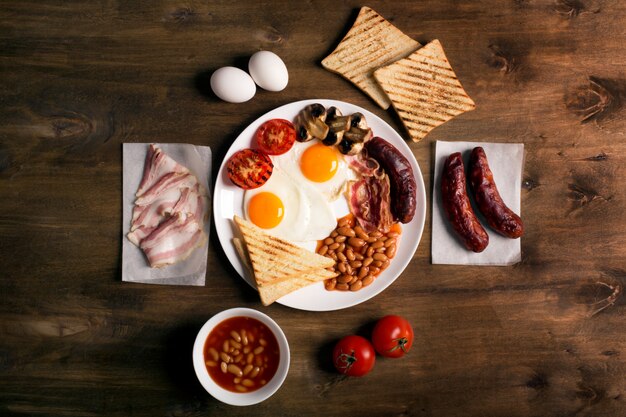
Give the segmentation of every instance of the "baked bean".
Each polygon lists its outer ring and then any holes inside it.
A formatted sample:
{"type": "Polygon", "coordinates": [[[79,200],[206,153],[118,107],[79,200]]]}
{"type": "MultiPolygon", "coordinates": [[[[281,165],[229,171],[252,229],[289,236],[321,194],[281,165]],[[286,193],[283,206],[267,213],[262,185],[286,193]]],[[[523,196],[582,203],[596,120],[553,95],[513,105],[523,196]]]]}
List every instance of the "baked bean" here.
{"type": "Polygon", "coordinates": [[[377,276],[380,272],[380,268],[378,267],[373,266],[371,267],[370,268],[370,274],[374,276],[377,276]]]}
{"type": "Polygon", "coordinates": [[[399,233],[392,231],[391,231],[387,233],[387,236],[390,238],[395,238],[399,236],[399,233]]]}
{"type": "Polygon", "coordinates": [[[337,283],[336,278],[331,278],[324,281],[325,288],[326,290],[331,291],[335,289],[337,283]]]}
{"type": "Polygon", "coordinates": [[[241,337],[240,335],[237,331],[233,330],[230,333],[231,337],[237,342],[241,342],[241,337]]]}
{"type": "Polygon", "coordinates": [[[328,237],[324,239],[323,243],[326,245],[332,245],[330,244],[334,243],[334,239],[330,237],[328,237]]]}
{"type": "Polygon", "coordinates": [[[387,239],[384,243],[385,247],[390,247],[390,246],[395,244],[396,240],[397,239],[387,239]]]}
{"type": "MultiPolygon", "coordinates": [[[[246,368],[246,370],[249,366],[251,370],[252,365],[251,365],[254,358],[254,354],[250,352],[250,353],[247,354],[246,361],[247,364],[246,368]]],[[[245,370],[244,369],[244,374],[246,374],[245,370]]]]}
{"type": "Polygon", "coordinates": [[[375,277],[371,274],[369,274],[359,282],[363,283],[362,284],[362,287],[365,287],[369,285],[373,282],[374,278],[375,277]]]}
{"type": "Polygon", "coordinates": [[[346,241],[347,237],[342,235],[337,236],[334,240],[336,241],[334,242],[342,243],[346,241]]]}
{"type": "Polygon", "coordinates": [[[353,268],[358,268],[362,266],[362,262],[356,260],[351,262],[350,263],[349,265],[353,268]]]}
{"type": "Polygon", "coordinates": [[[375,251],[376,250],[372,247],[368,247],[366,252],[365,255],[367,257],[372,257],[372,256],[375,251]]]}
{"type": "Polygon", "coordinates": [[[366,239],[369,237],[367,233],[359,226],[355,226],[357,227],[354,227],[354,231],[357,237],[361,238],[362,239],[366,239]]]}
{"type": "Polygon", "coordinates": [[[250,374],[250,378],[254,378],[258,375],[260,371],[260,367],[258,366],[257,366],[253,368],[250,374]]]}
{"type": "Polygon", "coordinates": [[[247,379],[247,378],[242,381],[241,382],[243,386],[248,387],[252,387],[254,386],[254,382],[250,379],[247,379]]]}
{"type": "Polygon", "coordinates": [[[368,257],[363,259],[362,266],[367,267],[373,262],[373,258],[372,257],[368,257]]]}
{"type": "Polygon", "coordinates": [[[218,361],[219,357],[219,353],[218,352],[215,348],[211,347],[209,349],[209,353],[214,361],[218,361]]]}
{"type": "Polygon", "coordinates": [[[359,279],[363,279],[369,272],[369,268],[366,266],[362,266],[359,270],[357,275],[359,279]]]}
{"type": "Polygon", "coordinates": [[[231,340],[230,342],[231,346],[235,348],[236,349],[241,349],[242,345],[239,343],[235,341],[231,340]]]}
{"type": "Polygon", "coordinates": [[[212,367],[217,366],[217,362],[215,361],[209,360],[205,362],[206,365],[210,367],[212,367]]]}
{"type": "Polygon", "coordinates": [[[367,237],[369,238],[365,239],[368,243],[373,243],[377,241],[378,239],[374,237],[367,237]]]}
{"type": "Polygon", "coordinates": [[[347,274],[342,274],[344,275],[340,275],[337,279],[337,285],[341,284],[345,284],[349,282],[352,278],[352,276],[347,274]]]}
{"type": "Polygon", "coordinates": [[[335,229],[332,233],[331,231],[330,237],[332,238],[336,238],[334,237],[338,236],[338,233],[335,229]]]}
{"type": "Polygon", "coordinates": [[[223,343],[223,352],[224,352],[228,353],[230,349],[229,341],[227,340],[226,339],[223,343]]]}
{"type": "Polygon", "coordinates": [[[384,247],[384,242],[380,240],[376,240],[371,246],[372,247],[375,249],[377,249],[383,247],[384,247]]]}
{"type": "Polygon", "coordinates": [[[373,259],[376,260],[383,262],[387,260],[388,259],[386,255],[383,253],[374,253],[373,255],[373,259]]]}
{"type": "Polygon", "coordinates": [[[337,247],[337,252],[341,252],[340,253],[344,252],[346,247],[345,243],[341,242],[343,243],[340,243],[338,249],[337,247]]]}
{"type": "Polygon", "coordinates": [[[234,359],[234,362],[238,363],[242,361],[243,357],[243,354],[239,353],[234,359]]]}
{"type": "Polygon", "coordinates": [[[337,256],[334,252],[333,250],[329,255],[328,253],[328,257],[332,258],[335,261],[337,261],[337,256]]]}
{"type": "Polygon", "coordinates": [[[258,355],[264,351],[264,347],[262,346],[258,346],[260,347],[255,348],[253,352],[256,355],[258,355]]]}
{"type": "Polygon", "coordinates": [[[364,256],[363,255],[359,253],[355,253],[355,259],[360,260],[362,261],[364,258],[364,256]]]}
{"type": "Polygon", "coordinates": [[[220,354],[220,358],[225,362],[228,363],[231,361],[231,357],[226,353],[225,352],[221,352],[220,354]]]}
{"type": "Polygon", "coordinates": [[[380,268],[381,264],[382,266],[382,261],[378,260],[374,260],[372,263],[373,266],[376,267],[380,268]]]}
{"type": "Polygon", "coordinates": [[[347,227],[349,227],[351,223],[350,218],[345,218],[344,216],[338,223],[338,228],[347,227]]]}
{"type": "Polygon", "coordinates": [[[248,338],[246,333],[245,330],[242,330],[241,332],[242,342],[244,346],[247,346],[248,344],[248,338]]]}
{"type": "Polygon", "coordinates": [[[338,247],[339,249],[340,243],[335,242],[329,245],[329,247],[330,250],[336,250],[338,247]]]}
{"type": "Polygon", "coordinates": [[[347,248],[345,254],[348,260],[352,261],[355,260],[355,256],[354,252],[351,248],[347,248]]]}
{"type": "Polygon", "coordinates": [[[352,276],[352,278],[348,283],[349,286],[351,286],[356,282],[359,280],[358,276],[352,276]]]}
{"type": "Polygon", "coordinates": [[[352,266],[350,264],[346,264],[346,274],[351,275],[352,275],[354,271],[353,270],[352,266]]]}
{"type": "Polygon", "coordinates": [[[318,251],[318,255],[319,254],[323,256],[328,252],[328,246],[326,245],[322,245],[318,251]]]}
{"type": "Polygon", "coordinates": [[[227,363],[222,361],[220,364],[220,368],[223,373],[227,373],[227,365],[228,367],[227,363]]]}
{"type": "Polygon", "coordinates": [[[235,384],[239,384],[241,382],[241,378],[239,377],[235,377],[233,380],[233,381],[235,384]]]}
{"type": "Polygon", "coordinates": [[[369,236],[373,237],[377,238],[377,239],[382,237],[383,235],[383,233],[379,231],[375,231],[369,234],[371,235],[369,236]]]}
{"type": "Polygon", "coordinates": [[[243,374],[244,376],[248,375],[253,368],[253,364],[252,366],[249,362],[249,364],[247,364],[243,370],[243,374]]]}
{"type": "Polygon", "coordinates": [[[394,244],[390,246],[389,246],[385,252],[385,255],[389,258],[393,258],[395,255],[397,246],[394,244]]]}
{"type": "Polygon", "coordinates": [[[385,269],[389,266],[390,262],[390,261],[388,258],[385,262],[384,260],[380,268],[381,271],[385,269]]]}
{"type": "Polygon", "coordinates": [[[246,392],[247,390],[247,388],[245,386],[237,384],[238,385],[235,385],[236,390],[240,392],[246,392]]]}
{"type": "Polygon", "coordinates": [[[259,342],[260,345],[263,346],[267,346],[267,341],[264,339],[260,339],[259,342]]]}
{"type": "Polygon", "coordinates": [[[336,230],[341,235],[348,237],[351,237],[355,236],[355,230],[352,229],[348,227],[342,227],[336,230]]]}
{"type": "Polygon", "coordinates": [[[366,242],[362,239],[357,237],[352,237],[348,239],[348,244],[353,247],[356,248],[361,248],[364,246],[366,242]]]}
{"type": "Polygon", "coordinates": [[[346,273],[346,265],[348,265],[344,262],[340,262],[342,263],[338,263],[336,266],[340,273],[344,274],[346,273]]]}
{"type": "Polygon", "coordinates": [[[349,290],[349,287],[347,283],[339,283],[336,285],[336,289],[341,291],[345,291],[349,290]]]}
{"type": "Polygon", "coordinates": [[[350,291],[357,291],[361,289],[363,284],[361,280],[357,280],[357,281],[350,285],[350,291]]]}

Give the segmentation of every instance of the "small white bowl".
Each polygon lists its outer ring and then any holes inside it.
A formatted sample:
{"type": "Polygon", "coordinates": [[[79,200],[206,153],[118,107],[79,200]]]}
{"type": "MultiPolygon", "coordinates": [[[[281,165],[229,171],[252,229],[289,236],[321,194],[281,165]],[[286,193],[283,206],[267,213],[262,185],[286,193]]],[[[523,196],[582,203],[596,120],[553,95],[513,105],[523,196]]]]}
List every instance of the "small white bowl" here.
{"type": "Polygon", "coordinates": [[[207,392],[217,399],[227,404],[238,406],[244,406],[256,404],[265,400],[275,393],[281,386],[287,375],[290,363],[290,352],[287,338],[275,321],[265,314],[253,309],[245,308],[232,308],[216,314],[203,325],[196,338],[193,349],[193,362],[196,374],[200,382],[207,392]],[[279,347],[279,363],[275,375],[262,387],[254,391],[243,393],[232,392],[217,385],[210,376],[205,363],[204,352],[204,345],[210,333],[218,324],[227,319],[241,316],[250,317],[258,320],[267,326],[275,336],[279,347]]]}

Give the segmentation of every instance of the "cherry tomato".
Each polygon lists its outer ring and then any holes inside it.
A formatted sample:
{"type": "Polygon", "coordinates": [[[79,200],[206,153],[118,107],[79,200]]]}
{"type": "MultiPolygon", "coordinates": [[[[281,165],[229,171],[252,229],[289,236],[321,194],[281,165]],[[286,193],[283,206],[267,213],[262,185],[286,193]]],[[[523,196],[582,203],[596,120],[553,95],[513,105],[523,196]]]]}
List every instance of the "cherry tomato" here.
{"type": "Polygon", "coordinates": [[[226,167],[229,179],[236,185],[244,189],[250,189],[257,188],[264,184],[270,177],[273,171],[273,164],[268,155],[260,151],[252,149],[243,149],[232,155],[228,161],[226,167]]]}
{"type": "Polygon", "coordinates": [[[256,132],[256,138],[259,149],[269,155],[278,155],[286,153],[294,145],[296,134],[294,126],[290,121],[283,119],[272,119],[262,124],[256,132]]]}
{"type": "Polygon", "coordinates": [[[401,316],[393,315],[389,315],[380,319],[375,326],[372,335],[372,340],[374,347],[379,354],[386,357],[395,358],[401,357],[408,353],[413,343],[414,337],[413,329],[408,321],[401,316]]]}
{"type": "Polygon", "coordinates": [[[350,335],[341,339],[335,346],[333,352],[333,363],[338,372],[350,376],[362,376],[371,371],[375,363],[375,352],[371,343],[366,339],[360,336],[354,335],[350,335]]]}

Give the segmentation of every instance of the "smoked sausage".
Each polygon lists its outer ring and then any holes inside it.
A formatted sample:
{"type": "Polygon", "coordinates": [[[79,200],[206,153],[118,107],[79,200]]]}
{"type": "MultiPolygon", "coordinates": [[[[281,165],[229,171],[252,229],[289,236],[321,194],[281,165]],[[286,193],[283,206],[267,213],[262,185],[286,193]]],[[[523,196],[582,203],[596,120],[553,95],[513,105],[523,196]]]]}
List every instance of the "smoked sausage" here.
{"type": "Polygon", "coordinates": [[[408,223],[413,219],[416,209],[416,195],[417,189],[415,177],[410,163],[398,149],[386,140],[379,137],[375,137],[365,143],[365,148],[368,156],[376,160],[387,174],[389,177],[390,183],[391,211],[394,219],[402,223],[408,223]]]}
{"type": "Polygon", "coordinates": [[[466,248],[477,253],[482,251],[488,246],[489,240],[489,236],[478,220],[471,206],[466,189],[466,177],[461,153],[457,152],[452,154],[446,159],[443,170],[441,181],[441,187],[443,206],[448,218],[457,234],[466,248]]]}
{"type": "Polygon", "coordinates": [[[519,238],[523,233],[523,224],[521,218],[504,204],[494,181],[493,175],[490,169],[486,155],[482,147],[475,147],[471,153],[469,167],[469,180],[478,209],[484,216],[491,228],[503,235],[510,238],[519,238]]]}

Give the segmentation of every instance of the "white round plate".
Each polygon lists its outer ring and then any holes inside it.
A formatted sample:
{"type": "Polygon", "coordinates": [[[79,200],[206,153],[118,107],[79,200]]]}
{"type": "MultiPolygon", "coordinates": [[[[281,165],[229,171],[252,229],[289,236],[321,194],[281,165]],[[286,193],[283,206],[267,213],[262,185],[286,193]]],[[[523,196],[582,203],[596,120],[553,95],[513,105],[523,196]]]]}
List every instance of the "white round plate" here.
{"type": "MultiPolygon", "coordinates": [[[[340,101],[324,99],[300,101],[284,105],[265,114],[249,125],[235,140],[226,154],[219,170],[214,190],[214,216],[217,234],[226,255],[237,272],[252,286],[256,288],[254,280],[240,260],[231,239],[239,234],[232,219],[236,214],[243,218],[243,190],[232,184],[227,175],[225,165],[232,154],[244,148],[255,147],[254,140],[255,133],[261,124],[270,119],[278,118],[294,120],[298,112],[308,104],[319,103],[326,107],[335,106],[345,114],[360,112],[364,115],[375,136],[380,136],[395,146],[410,162],[416,179],[417,189],[417,206],[415,216],[411,222],[402,225],[402,233],[396,255],[387,269],[382,272],[371,285],[356,292],[326,291],[322,281],[301,289],[280,298],[277,302],[286,306],[298,309],[312,311],[330,311],[350,307],[370,299],[381,292],[397,279],[410,262],[419,244],[424,227],[426,211],[426,197],[425,188],[420,168],[409,147],[398,133],[378,116],[358,106],[340,101]]],[[[348,213],[347,203],[341,199],[333,205],[338,218],[348,213]]]]}

